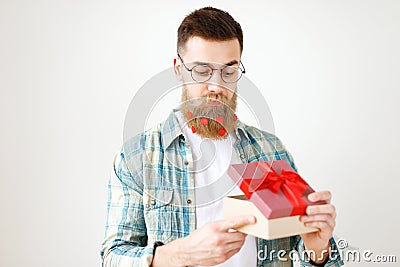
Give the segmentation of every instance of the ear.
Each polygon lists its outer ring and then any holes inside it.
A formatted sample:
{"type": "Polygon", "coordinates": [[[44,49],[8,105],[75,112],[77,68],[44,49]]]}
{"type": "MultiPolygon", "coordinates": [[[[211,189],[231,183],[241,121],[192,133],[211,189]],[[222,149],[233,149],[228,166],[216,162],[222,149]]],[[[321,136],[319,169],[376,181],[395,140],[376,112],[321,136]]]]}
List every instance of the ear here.
{"type": "Polygon", "coordinates": [[[181,64],[180,59],[178,57],[174,57],[173,64],[174,62],[174,71],[176,78],[180,81],[182,81],[181,64]]]}

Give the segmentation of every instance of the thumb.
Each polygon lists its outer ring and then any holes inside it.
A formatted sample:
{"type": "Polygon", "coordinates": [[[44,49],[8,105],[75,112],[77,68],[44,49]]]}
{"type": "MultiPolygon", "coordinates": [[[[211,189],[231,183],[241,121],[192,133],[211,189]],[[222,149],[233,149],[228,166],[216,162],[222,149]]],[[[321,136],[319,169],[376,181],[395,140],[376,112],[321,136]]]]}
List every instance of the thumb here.
{"type": "Polygon", "coordinates": [[[251,215],[246,215],[248,216],[239,216],[230,218],[222,221],[221,224],[221,230],[223,231],[227,231],[230,229],[236,229],[246,225],[253,224],[256,222],[256,218],[255,217],[251,215]]]}

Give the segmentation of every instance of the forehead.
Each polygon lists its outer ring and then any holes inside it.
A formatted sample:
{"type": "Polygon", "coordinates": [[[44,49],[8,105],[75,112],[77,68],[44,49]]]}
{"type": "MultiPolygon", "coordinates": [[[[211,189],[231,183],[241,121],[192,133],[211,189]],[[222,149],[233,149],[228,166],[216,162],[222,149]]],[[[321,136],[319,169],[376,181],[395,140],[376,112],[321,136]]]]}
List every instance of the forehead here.
{"type": "Polygon", "coordinates": [[[214,63],[223,64],[230,62],[234,60],[240,61],[240,46],[239,42],[236,38],[231,40],[221,41],[207,40],[200,37],[196,36],[189,38],[185,45],[184,50],[184,55],[185,61],[190,62],[198,61],[203,62],[210,62],[214,63]]]}

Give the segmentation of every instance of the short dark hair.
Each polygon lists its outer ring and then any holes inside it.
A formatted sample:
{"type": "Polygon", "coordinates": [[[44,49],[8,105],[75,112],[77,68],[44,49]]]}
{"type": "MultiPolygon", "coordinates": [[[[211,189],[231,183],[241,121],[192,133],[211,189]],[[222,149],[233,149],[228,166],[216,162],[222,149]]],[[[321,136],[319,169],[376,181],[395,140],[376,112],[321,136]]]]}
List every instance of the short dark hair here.
{"type": "Polygon", "coordinates": [[[205,8],[197,9],[185,17],[178,29],[177,48],[180,52],[190,37],[196,36],[213,41],[222,41],[231,40],[237,38],[240,45],[240,51],[242,54],[243,48],[243,33],[240,25],[228,12],[212,7],[203,7],[205,8]]]}

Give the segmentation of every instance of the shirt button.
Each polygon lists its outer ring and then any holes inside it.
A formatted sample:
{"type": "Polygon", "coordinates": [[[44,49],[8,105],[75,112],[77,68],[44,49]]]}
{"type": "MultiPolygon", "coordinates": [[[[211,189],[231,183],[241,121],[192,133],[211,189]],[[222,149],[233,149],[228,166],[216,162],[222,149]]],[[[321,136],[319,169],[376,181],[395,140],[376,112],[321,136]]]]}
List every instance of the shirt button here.
{"type": "Polygon", "coordinates": [[[154,205],[156,204],[156,202],[153,198],[153,200],[151,200],[151,204],[154,205]]]}
{"type": "Polygon", "coordinates": [[[187,204],[191,204],[192,202],[191,198],[190,200],[189,198],[187,201],[187,204]]]}
{"type": "Polygon", "coordinates": [[[244,154],[240,154],[240,158],[243,159],[245,159],[245,155],[244,154]]]}
{"type": "Polygon", "coordinates": [[[189,163],[190,162],[186,161],[183,163],[187,166],[189,163]]]}

